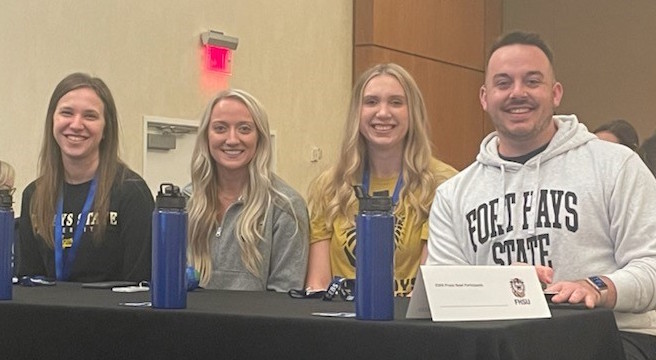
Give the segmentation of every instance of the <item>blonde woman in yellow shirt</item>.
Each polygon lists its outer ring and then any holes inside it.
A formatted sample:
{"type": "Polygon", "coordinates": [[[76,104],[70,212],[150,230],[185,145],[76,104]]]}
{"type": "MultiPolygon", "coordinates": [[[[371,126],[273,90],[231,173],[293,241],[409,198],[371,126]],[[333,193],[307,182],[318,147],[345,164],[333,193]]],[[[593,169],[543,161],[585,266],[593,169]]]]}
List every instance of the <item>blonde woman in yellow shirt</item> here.
{"type": "Polygon", "coordinates": [[[411,75],[398,64],[378,64],[363,73],[354,86],[339,159],[337,163],[317,177],[310,185],[309,202],[311,217],[310,251],[306,287],[315,290],[324,289],[328,286],[333,276],[355,278],[355,216],[357,212],[357,203],[352,186],[360,183],[370,193],[387,190],[395,204],[395,295],[404,296],[412,292],[418,267],[426,258],[427,218],[436,187],[457,172],[454,168],[432,157],[428,134],[426,109],[421,92],[411,75]]]}

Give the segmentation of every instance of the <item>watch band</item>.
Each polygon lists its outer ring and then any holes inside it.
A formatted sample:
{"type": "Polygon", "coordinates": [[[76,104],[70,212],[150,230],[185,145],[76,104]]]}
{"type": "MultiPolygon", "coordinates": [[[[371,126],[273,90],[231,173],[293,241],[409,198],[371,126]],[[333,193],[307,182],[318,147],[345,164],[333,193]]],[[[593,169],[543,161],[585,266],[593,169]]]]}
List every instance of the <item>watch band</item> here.
{"type": "Polygon", "coordinates": [[[607,284],[604,281],[601,277],[597,276],[591,276],[586,279],[589,284],[597,291],[600,293],[607,290],[608,288],[607,284]]]}

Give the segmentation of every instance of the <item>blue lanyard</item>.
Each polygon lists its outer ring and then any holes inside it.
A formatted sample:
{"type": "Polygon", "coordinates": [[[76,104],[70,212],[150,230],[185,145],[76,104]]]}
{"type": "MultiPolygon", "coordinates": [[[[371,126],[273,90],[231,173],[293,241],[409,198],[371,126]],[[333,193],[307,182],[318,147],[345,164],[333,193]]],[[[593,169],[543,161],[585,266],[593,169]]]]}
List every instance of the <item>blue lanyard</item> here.
{"type": "Polygon", "coordinates": [[[96,190],[97,180],[95,175],[91,182],[85,202],[73,235],[73,241],[65,257],[64,255],[62,233],[63,196],[63,189],[58,198],[57,207],[57,212],[54,226],[55,244],[55,253],[56,279],[59,281],[66,281],[69,277],[75,258],[77,250],[80,244],[83,231],[92,205],[96,190]]]}
{"type": "MultiPolygon", "coordinates": [[[[366,159],[364,162],[362,184],[363,190],[368,196],[369,192],[370,174],[369,169],[368,162],[366,159]]],[[[398,202],[400,192],[403,185],[402,170],[398,176],[397,183],[396,183],[392,198],[392,202],[395,207],[398,202]]]]}

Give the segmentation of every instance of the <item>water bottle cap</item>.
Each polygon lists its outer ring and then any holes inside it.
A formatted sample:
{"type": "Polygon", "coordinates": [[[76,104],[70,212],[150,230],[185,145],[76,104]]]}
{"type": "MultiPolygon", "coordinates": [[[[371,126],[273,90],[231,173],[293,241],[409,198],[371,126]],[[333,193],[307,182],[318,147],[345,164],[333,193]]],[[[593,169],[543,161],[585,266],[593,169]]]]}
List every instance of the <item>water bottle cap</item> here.
{"type": "Polygon", "coordinates": [[[186,206],[186,198],[182,194],[179,187],[174,185],[171,183],[161,183],[156,199],[156,208],[163,208],[184,209],[186,206]]]}
{"type": "Polygon", "coordinates": [[[6,208],[11,209],[13,204],[13,199],[12,197],[14,189],[0,189],[0,208],[6,208]]]}
{"type": "Polygon", "coordinates": [[[359,201],[359,212],[385,212],[392,213],[394,208],[392,197],[390,197],[388,191],[374,192],[372,196],[370,196],[363,191],[361,185],[355,185],[354,188],[356,196],[359,201]]]}

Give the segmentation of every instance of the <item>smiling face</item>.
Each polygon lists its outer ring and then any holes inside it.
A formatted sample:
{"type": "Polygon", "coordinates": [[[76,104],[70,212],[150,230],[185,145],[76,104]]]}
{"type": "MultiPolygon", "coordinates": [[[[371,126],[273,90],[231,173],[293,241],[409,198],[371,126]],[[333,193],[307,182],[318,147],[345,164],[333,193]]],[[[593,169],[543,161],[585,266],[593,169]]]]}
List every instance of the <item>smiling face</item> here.
{"type": "Polygon", "coordinates": [[[408,131],[409,121],[408,105],[405,91],[397,79],[389,75],[384,74],[372,78],[364,88],[360,116],[359,131],[366,140],[369,151],[397,149],[402,152],[405,137],[408,131]]]}
{"type": "Polygon", "coordinates": [[[552,117],[554,110],[560,103],[562,96],[562,85],[555,81],[552,67],[546,55],[537,46],[515,44],[502,47],[496,50],[489,59],[485,82],[480,91],[480,101],[484,110],[488,113],[496,128],[499,138],[499,153],[508,156],[517,156],[525,154],[549,142],[556,130],[552,117]]]}
{"type": "Polygon", "coordinates": [[[248,165],[255,155],[258,141],[258,134],[256,125],[248,109],[243,103],[238,100],[230,98],[225,98],[216,103],[212,110],[208,127],[208,139],[209,151],[217,166],[220,172],[243,171],[247,170],[248,165]]]}
{"type": "Polygon", "coordinates": [[[94,162],[99,160],[99,147],[102,140],[105,126],[104,109],[104,104],[95,91],[90,88],[84,87],[67,92],[58,102],[53,117],[53,135],[60,148],[64,162],[94,162]]]}

